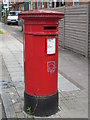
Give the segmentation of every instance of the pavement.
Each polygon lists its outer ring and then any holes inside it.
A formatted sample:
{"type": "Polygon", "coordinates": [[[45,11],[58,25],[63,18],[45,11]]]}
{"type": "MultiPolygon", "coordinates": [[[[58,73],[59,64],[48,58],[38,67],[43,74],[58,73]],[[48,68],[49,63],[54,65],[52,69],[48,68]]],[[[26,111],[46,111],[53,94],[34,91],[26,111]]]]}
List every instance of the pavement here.
{"type": "MultiPolygon", "coordinates": [[[[81,55],[68,50],[64,49],[60,47],[59,50],[59,55],[58,60],[59,61],[58,68],[59,66],[58,75],[58,82],[59,100],[59,111],[55,114],[51,116],[44,118],[88,118],[88,59],[81,55]]],[[[35,116],[28,115],[23,111],[24,99],[24,94],[23,96],[24,90],[24,79],[23,56],[23,46],[22,42],[15,37],[9,32],[4,28],[3,28],[1,22],[0,24],[0,28],[2,28],[4,32],[4,34],[2,35],[0,35],[0,59],[0,64],[2,68],[0,71],[0,86],[2,87],[1,92],[1,96],[7,118],[39,118],[35,116]]]]}
{"type": "Polygon", "coordinates": [[[0,120],[1,120],[2,116],[2,105],[1,96],[0,98],[0,120]]]}
{"type": "Polygon", "coordinates": [[[6,116],[3,104],[1,97],[1,94],[0,96],[0,120],[3,118],[6,118],[6,116]]]}

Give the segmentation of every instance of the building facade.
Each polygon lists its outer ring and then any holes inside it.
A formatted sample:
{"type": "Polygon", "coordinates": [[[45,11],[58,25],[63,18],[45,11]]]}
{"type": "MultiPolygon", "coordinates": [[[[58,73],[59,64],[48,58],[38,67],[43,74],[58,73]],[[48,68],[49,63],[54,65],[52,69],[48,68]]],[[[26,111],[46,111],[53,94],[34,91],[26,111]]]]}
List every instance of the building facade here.
{"type": "Polygon", "coordinates": [[[87,2],[82,2],[82,0],[8,0],[8,6],[9,10],[12,10],[23,11],[35,9],[42,9],[49,8],[47,9],[54,8],[64,6],[72,6],[84,4],[88,4],[89,1],[90,3],[90,0],[85,1],[87,2]]]}
{"type": "Polygon", "coordinates": [[[79,5],[88,4],[90,1],[90,0],[65,0],[65,6],[72,6],[79,5]]]}
{"type": "Polygon", "coordinates": [[[50,8],[54,8],[64,6],[74,6],[84,4],[88,4],[90,1],[90,0],[85,0],[87,1],[83,0],[29,0],[29,8],[30,10],[35,9],[41,9],[48,8],[48,9],[50,8]]]}
{"type": "Polygon", "coordinates": [[[21,11],[28,10],[36,9],[40,9],[49,8],[47,9],[51,8],[54,8],[62,6],[66,5],[65,4],[64,0],[8,0],[8,4],[9,10],[17,10],[21,11]]]}
{"type": "Polygon", "coordinates": [[[20,11],[24,11],[25,9],[25,4],[24,6],[25,1],[24,3],[25,0],[8,0],[8,8],[9,12],[10,10],[14,11],[15,10],[20,11]]]}
{"type": "Polygon", "coordinates": [[[62,6],[66,5],[65,4],[64,0],[46,0],[48,1],[44,0],[36,0],[34,1],[30,0],[29,3],[29,8],[30,10],[35,9],[40,9],[49,8],[47,9],[52,8],[54,8],[62,6]]]}

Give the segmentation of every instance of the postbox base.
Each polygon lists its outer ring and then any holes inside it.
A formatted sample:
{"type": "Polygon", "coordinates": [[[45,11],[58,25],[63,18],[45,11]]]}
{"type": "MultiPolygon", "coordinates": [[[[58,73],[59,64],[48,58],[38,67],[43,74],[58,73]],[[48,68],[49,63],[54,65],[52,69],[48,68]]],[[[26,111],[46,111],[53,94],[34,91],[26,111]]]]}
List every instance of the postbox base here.
{"type": "Polygon", "coordinates": [[[39,96],[41,97],[37,96],[32,96],[25,93],[24,94],[24,111],[28,114],[34,115],[37,116],[49,116],[56,113],[58,110],[58,91],[56,94],[49,96],[43,97],[39,96]]]}

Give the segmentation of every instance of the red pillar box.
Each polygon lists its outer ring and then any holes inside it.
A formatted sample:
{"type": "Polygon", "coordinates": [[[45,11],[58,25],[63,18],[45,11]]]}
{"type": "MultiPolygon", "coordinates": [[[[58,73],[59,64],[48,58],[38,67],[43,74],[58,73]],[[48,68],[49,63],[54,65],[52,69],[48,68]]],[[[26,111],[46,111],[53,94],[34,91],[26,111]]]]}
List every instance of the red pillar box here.
{"type": "Polygon", "coordinates": [[[19,18],[23,19],[24,21],[24,64],[25,80],[25,84],[24,103],[24,109],[28,114],[28,108],[31,108],[31,114],[33,114],[37,116],[47,116],[55,113],[58,109],[58,65],[58,29],[59,19],[63,18],[64,16],[64,14],[63,13],[45,10],[31,10],[33,11],[29,11],[23,12],[19,14],[19,18]]]}

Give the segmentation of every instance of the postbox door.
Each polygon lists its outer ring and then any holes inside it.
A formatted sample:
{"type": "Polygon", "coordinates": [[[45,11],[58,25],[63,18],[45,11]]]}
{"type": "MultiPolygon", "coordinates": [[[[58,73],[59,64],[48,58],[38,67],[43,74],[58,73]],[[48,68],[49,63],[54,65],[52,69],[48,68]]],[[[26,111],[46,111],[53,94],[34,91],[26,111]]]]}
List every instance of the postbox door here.
{"type": "Polygon", "coordinates": [[[27,93],[32,95],[43,96],[44,96],[56,93],[57,92],[57,88],[58,68],[58,38],[57,40],[56,36],[38,36],[26,35],[25,46],[25,81],[25,88],[27,93]],[[28,41],[27,39],[28,37],[28,41]],[[51,43],[51,47],[50,45],[51,43]],[[54,47],[54,51],[53,49],[54,47]]]}

